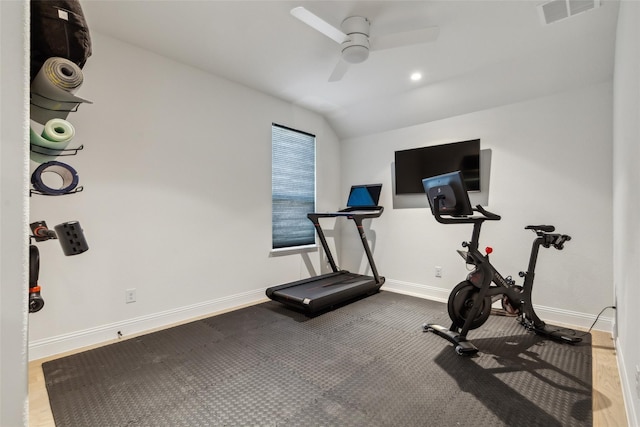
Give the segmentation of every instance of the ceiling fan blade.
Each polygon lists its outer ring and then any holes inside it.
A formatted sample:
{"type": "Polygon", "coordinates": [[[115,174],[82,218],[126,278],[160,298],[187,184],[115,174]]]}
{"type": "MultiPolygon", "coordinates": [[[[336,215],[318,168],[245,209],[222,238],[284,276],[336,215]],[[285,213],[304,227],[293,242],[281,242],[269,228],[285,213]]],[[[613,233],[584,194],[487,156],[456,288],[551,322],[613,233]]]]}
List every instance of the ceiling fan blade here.
{"type": "Polygon", "coordinates": [[[424,43],[433,42],[438,38],[439,32],[439,27],[435,26],[409,31],[396,33],[370,38],[371,44],[371,50],[379,50],[424,43]]]}
{"type": "Polygon", "coordinates": [[[295,17],[316,30],[340,44],[345,41],[348,37],[345,33],[325,21],[316,15],[301,6],[291,9],[290,13],[295,17]]]}
{"type": "Polygon", "coordinates": [[[337,64],[336,65],[330,76],[328,81],[331,82],[335,82],[341,80],[343,76],[344,76],[348,69],[350,64],[341,58],[337,64]]]}

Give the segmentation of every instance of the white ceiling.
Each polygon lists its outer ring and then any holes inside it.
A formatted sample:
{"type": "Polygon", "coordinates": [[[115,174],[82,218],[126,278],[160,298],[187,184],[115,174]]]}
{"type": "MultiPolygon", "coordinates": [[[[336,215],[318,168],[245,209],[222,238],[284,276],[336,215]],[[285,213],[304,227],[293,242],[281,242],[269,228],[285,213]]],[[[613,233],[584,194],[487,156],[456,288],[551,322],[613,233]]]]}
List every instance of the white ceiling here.
{"type": "Polygon", "coordinates": [[[601,7],[550,25],[542,25],[537,8],[541,1],[516,0],[380,1],[220,1],[208,0],[192,1],[82,0],[82,6],[91,32],[99,32],[316,111],[325,116],[340,138],[348,138],[445,118],[610,80],[613,73],[615,31],[618,7],[617,0],[603,0],[601,7]],[[338,28],[345,17],[355,15],[365,16],[372,22],[371,35],[436,25],[441,31],[436,42],[374,52],[365,63],[352,65],[341,81],[329,83],[328,78],[340,56],[340,45],[290,15],[289,10],[302,5],[338,28]],[[410,82],[409,75],[414,71],[421,71],[425,77],[419,82],[410,82]]]}

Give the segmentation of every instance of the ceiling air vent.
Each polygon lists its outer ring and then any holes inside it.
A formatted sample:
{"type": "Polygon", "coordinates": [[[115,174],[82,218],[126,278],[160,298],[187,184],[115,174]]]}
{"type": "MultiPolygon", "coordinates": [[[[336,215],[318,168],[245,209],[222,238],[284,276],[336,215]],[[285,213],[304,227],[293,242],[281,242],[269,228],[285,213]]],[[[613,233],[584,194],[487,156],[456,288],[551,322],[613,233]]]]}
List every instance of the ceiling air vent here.
{"type": "Polygon", "coordinates": [[[553,0],[538,6],[539,15],[544,26],[576,15],[580,13],[600,7],[600,0],[553,0]]]}

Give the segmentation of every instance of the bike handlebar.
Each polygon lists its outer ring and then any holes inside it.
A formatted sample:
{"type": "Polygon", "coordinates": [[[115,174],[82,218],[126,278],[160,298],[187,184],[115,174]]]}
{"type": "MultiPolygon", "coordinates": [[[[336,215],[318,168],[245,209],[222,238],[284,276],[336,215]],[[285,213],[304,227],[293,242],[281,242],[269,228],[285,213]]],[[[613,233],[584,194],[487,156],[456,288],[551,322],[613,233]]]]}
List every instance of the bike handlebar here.
{"type": "Polygon", "coordinates": [[[487,220],[500,220],[501,216],[497,214],[490,212],[486,210],[480,205],[475,205],[477,206],[473,209],[483,215],[487,220]]]}
{"type": "Polygon", "coordinates": [[[552,246],[556,249],[561,250],[564,248],[564,243],[572,239],[569,235],[561,234],[544,234],[539,236],[544,239],[543,245],[546,249],[552,246]]]}
{"type": "Polygon", "coordinates": [[[442,217],[439,207],[439,200],[443,198],[443,196],[438,196],[434,198],[432,212],[437,221],[444,224],[469,224],[480,223],[486,220],[500,220],[501,216],[486,210],[479,204],[472,210],[479,213],[483,216],[459,216],[447,215],[447,217],[442,217]]]}
{"type": "Polygon", "coordinates": [[[524,228],[535,232],[541,241],[541,245],[546,248],[548,248],[552,246],[561,251],[564,247],[564,243],[572,239],[570,236],[565,234],[554,234],[555,227],[551,225],[529,225],[524,228]]]}
{"type": "MultiPolygon", "coordinates": [[[[477,245],[477,240],[479,237],[479,228],[481,223],[486,220],[500,220],[501,216],[485,209],[480,204],[476,205],[473,211],[477,212],[483,216],[460,216],[462,217],[450,216],[446,218],[441,216],[439,208],[440,195],[434,199],[433,208],[433,213],[437,221],[444,224],[451,224],[474,223],[474,236],[471,243],[463,242],[464,247],[477,245]]],[[[547,248],[551,246],[561,251],[564,247],[564,243],[572,239],[567,234],[552,234],[556,227],[548,225],[531,225],[524,228],[533,230],[542,240],[540,244],[547,248]]]]}

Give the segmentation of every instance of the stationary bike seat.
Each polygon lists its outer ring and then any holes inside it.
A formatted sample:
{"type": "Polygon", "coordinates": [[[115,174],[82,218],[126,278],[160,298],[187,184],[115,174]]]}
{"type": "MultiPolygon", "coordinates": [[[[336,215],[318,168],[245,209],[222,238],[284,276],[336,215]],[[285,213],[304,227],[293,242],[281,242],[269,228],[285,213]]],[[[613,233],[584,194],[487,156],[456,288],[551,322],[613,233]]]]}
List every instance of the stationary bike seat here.
{"type": "Polygon", "coordinates": [[[550,233],[555,231],[555,227],[551,225],[529,225],[524,228],[527,229],[533,230],[537,232],[539,232],[538,231],[550,233]]]}

